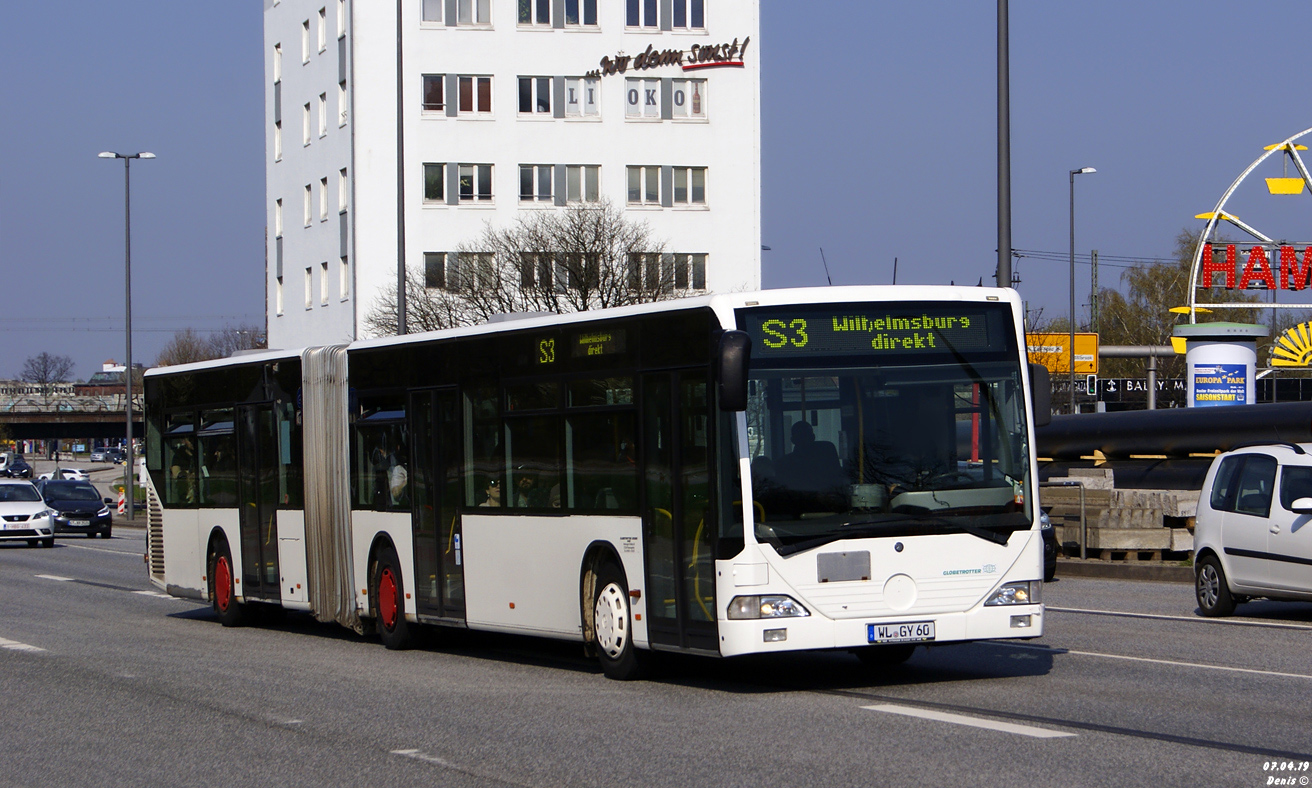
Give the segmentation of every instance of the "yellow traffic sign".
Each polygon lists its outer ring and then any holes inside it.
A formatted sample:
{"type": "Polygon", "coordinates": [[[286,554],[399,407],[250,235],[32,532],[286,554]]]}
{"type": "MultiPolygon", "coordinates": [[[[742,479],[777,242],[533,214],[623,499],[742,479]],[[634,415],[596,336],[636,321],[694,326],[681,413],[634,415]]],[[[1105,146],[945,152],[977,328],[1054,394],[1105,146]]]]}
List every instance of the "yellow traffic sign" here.
{"type": "MultiPolygon", "coordinates": [[[[1034,333],[1026,335],[1027,348],[1030,362],[1043,365],[1053,374],[1070,374],[1070,333],[1034,333]]],[[[1098,374],[1098,333],[1075,333],[1075,374],[1098,374]]]]}

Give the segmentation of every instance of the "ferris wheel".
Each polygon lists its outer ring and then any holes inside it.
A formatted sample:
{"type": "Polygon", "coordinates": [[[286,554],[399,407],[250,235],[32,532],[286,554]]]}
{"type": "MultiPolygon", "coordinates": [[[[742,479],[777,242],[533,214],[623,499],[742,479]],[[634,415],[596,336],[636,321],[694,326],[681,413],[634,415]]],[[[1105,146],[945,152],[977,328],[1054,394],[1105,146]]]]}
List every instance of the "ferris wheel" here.
{"type": "Polygon", "coordinates": [[[1312,175],[1299,152],[1309,150],[1297,140],[1312,133],[1309,128],[1264,149],[1264,153],[1251,163],[1226,190],[1212,211],[1195,217],[1207,220],[1195,250],[1191,266],[1188,310],[1189,322],[1195,324],[1198,312],[1239,308],[1312,309],[1312,302],[1276,303],[1275,290],[1301,291],[1312,287],[1312,243],[1295,243],[1276,239],[1226,209],[1227,204],[1249,176],[1265,165],[1273,172],[1277,160],[1281,165],[1280,174],[1264,177],[1269,194],[1295,196],[1312,192],[1312,175]],[[1198,300],[1200,290],[1205,300],[1215,286],[1231,290],[1253,290],[1272,291],[1272,303],[1234,302],[1209,303],[1198,300]],[[1240,242],[1222,239],[1217,232],[1223,223],[1240,230],[1253,240],[1240,242]]]}

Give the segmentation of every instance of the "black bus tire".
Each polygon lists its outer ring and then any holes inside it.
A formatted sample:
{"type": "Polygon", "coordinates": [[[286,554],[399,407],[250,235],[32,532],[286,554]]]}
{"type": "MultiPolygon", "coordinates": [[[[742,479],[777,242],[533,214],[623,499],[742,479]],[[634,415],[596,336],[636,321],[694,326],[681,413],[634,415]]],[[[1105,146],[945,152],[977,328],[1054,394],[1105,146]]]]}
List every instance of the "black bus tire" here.
{"type": "Polygon", "coordinates": [[[404,583],[395,551],[389,546],[379,551],[370,579],[370,589],[371,606],[375,613],[375,627],[382,643],[388,650],[403,650],[410,647],[412,639],[410,626],[405,617],[404,592],[404,583]]]}
{"type": "Polygon", "coordinates": [[[640,655],[632,640],[632,615],[629,592],[623,572],[608,561],[600,566],[597,573],[593,601],[594,645],[604,675],[613,680],[626,681],[641,678],[644,672],[644,655],[640,655]]]}

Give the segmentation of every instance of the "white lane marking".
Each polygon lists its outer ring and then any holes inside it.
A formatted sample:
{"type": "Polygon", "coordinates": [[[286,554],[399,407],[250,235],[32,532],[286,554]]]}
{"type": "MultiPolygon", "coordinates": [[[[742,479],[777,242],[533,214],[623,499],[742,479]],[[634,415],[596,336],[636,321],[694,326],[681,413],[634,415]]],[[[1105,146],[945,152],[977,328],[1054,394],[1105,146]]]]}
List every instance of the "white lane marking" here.
{"type": "Polygon", "coordinates": [[[42,579],[45,579],[62,582],[69,582],[73,581],[73,578],[44,574],[39,574],[35,576],[42,579]]]}
{"type": "Polygon", "coordinates": [[[422,752],[416,749],[397,749],[389,752],[392,754],[446,767],[455,768],[453,764],[439,757],[430,755],[422,752]]]}
{"type": "Polygon", "coordinates": [[[1179,616],[1118,611],[1055,607],[1050,605],[1045,605],[1045,610],[1059,612],[1106,616],[1115,616],[1136,618],[1185,621],[1193,623],[1303,630],[1312,630],[1312,626],[1279,622],[1273,622],[1249,619],[1226,619],[1206,618],[1195,616],[1179,616]]]}
{"type": "Polygon", "coordinates": [[[133,591],[134,594],[157,598],[170,599],[175,599],[171,595],[154,591],[142,590],[144,591],[133,591]]]}
{"type": "Polygon", "coordinates": [[[0,638],[0,647],[8,650],[34,652],[43,652],[45,649],[16,641],[0,638]]]}
{"type": "Polygon", "coordinates": [[[1052,738],[1075,737],[1078,734],[1019,724],[926,709],[894,704],[880,704],[861,707],[864,709],[980,728],[1038,738],[1052,738]]]}
{"type": "Polygon", "coordinates": [[[140,559],[142,553],[133,551],[117,550],[72,544],[64,544],[64,546],[78,549],[128,556],[135,558],[140,559]]]}
{"type": "Polygon", "coordinates": [[[1312,675],[1253,669],[1170,660],[1075,650],[1011,643],[1010,646],[1016,648],[1043,651],[1056,654],[1067,654],[1165,665],[1269,676],[1287,678],[1312,679],[1312,675]]]}

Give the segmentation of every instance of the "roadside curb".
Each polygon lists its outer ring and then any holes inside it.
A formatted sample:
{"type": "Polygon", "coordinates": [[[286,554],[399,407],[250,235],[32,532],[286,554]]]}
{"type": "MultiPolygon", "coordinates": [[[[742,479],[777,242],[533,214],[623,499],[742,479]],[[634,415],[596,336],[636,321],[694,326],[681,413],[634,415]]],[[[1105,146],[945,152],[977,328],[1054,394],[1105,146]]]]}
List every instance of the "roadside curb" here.
{"type": "Polygon", "coordinates": [[[1057,577],[1074,577],[1131,580],[1167,582],[1192,584],[1195,580],[1193,567],[1155,563],[1110,562],[1059,558],[1057,566],[1057,577]]]}

